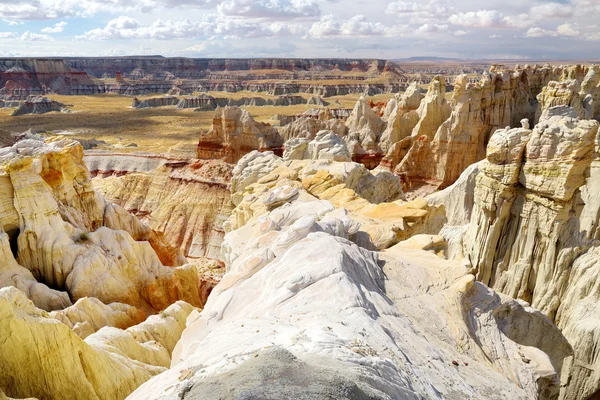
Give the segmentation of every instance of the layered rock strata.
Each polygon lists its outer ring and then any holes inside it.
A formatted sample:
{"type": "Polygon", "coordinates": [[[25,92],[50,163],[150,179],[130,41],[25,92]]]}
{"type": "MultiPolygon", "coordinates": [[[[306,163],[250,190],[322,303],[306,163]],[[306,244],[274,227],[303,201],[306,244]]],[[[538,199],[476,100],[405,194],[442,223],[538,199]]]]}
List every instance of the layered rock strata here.
{"type": "Polygon", "coordinates": [[[224,162],[213,160],[189,160],[160,157],[99,153],[92,153],[85,157],[86,163],[96,177],[92,181],[96,189],[108,200],[122,207],[139,218],[154,230],[162,232],[170,245],[180,249],[188,260],[194,260],[202,258],[218,259],[219,251],[224,233],[222,225],[231,211],[230,202],[229,183],[233,166],[224,162]]]}
{"type": "Polygon", "coordinates": [[[185,318],[195,309],[190,305],[181,301],[173,304],[160,315],[153,316],[144,322],[124,330],[106,327],[82,339],[68,326],[32,304],[22,292],[12,287],[0,288],[0,387],[6,395],[14,398],[81,399],[123,399],[145,381],[167,369],[170,364],[172,352],[185,326],[185,318]]]}

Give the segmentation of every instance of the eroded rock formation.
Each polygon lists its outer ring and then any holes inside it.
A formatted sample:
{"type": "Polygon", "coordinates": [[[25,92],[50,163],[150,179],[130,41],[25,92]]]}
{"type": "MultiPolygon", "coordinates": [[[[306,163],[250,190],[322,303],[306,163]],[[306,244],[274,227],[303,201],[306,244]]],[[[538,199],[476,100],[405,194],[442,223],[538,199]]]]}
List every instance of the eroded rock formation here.
{"type": "Polygon", "coordinates": [[[233,166],[221,161],[171,159],[157,156],[93,153],[86,156],[85,161],[96,177],[92,182],[104,197],[135,215],[154,230],[162,232],[170,245],[180,249],[189,260],[193,260],[205,257],[217,260],[224,233],[222,225],[230,214],[230,196],[228,187],[233,166]]]}
{"type": "Polygon", "coordinates": [[[58,112],[68,112],[68,110],[64,104],[42,96],[31,96],[27,98],[27,100],[23,101],[11,115],[14,116],[18,116],[28,114],[42,114],[55,111],[58,112]]]}
{"type": "Polygon", "coordinates": [[[143,382],[167,369],[170,364],[172,351],[184,328],[186,317],[195,309],[190,305],[181,301],[173,304],[160,315],[153,316],[144,322],[124,330],[106,327],[82,340],[70,327],[37,308],[15,287],[0,288],[0,386],[8,396],[17,398],[80,399],[123,399],[143,382]]]}
{"type": "MultiPolygon", "coordinates": [[[[117,205],[108,202],[94,191],[83,158],[82,147],[76,142],[62,139],[45,143],[40,139],[33,138],[20,141],[11,147],[0,149],[0,159],[3,163],[0,178],[3,187],[0,200],[3,209],[0,229],[8,233],[8,244],[5,236],[2,240],[8,270],[16,271],[19,277],[17,286],[41,307],[55,309],[71,300],[75,301],[84,297],[95,297],[106,304],[115,302],[128,304],[148,314],[162,310],[177,300],[183,299],[194,305],[201,306],[197,265],[183,265],[185,259],[178,249],[167,244],[162,236],[117,205]],[[68,292],[69,296],[59,295],[40,284],[58,290],[68,292]],[[31,273],[38,283],[31,281],[31,273]],[[26,274],[19,266],[31,272],[26,274]]],[[[15,284],[16,275],[4,274],[3,286],[15,284]]]]}
{"type": "MultiPolygon", "coordinates": [[[[484,396],[491,399],[557,398],[560,388],[559,377],[564,361],[572,355],[571,347],[551,321],[524,303],[497,294],[466,273],[456,262],[444,260],[413,242],[410,246],[393,247],[382,253],[367,250],[357,210],[376,206],[370,203],[393,199],[388,195],[393,175],[383,172],[373,174],[358,164],[313,160],[285,162],[270,153],[251,152],[237,164],[232,181],[232,199],[237,206],[222,248],[227,272],[212,293],[203,311],[188,319],[188,325],[174,351],[171,369],[141,386],[131,395],[131,399],[174,398],[237,398],[243,394],[263,398],[311,398],[325,396],[337,399],[458,398],[484,396]],[[345,183],[333,184],[332,174],[347,173],[345,183]]],[[[435,239],[420,242],[435,243],[435,239]]]]}
{"type": "Polygon", "coordinates": [[[207,132],[201,133],[197,149],[197,157],[201,159],[222,159],[227,162],[234,163],[247,153],[253,150],[281,150],[283,142],[276,129],[268,124],[255,122],[249,112],[238,107],[227,107],[217,108],[214,114],[212,128],[207,132]]]}
{"type": "MultiPolygon", "coordinates": [[[[591,398],[600,388],[600,376],[596,374],[598,355],[595,336],[600,326],[600,318],[595,305],[599,298],[593,288],[597,281],[597,230],[600,205],[593,194],[597,184],[598,134],[598,121],[579,119],[576,109],[558,105],[547,110],[533,130],[522,128],[497,130],[488,144],[486,161],[470,172],[470,182],[475,176],[476,183],[472,189],[474,204],[469,223],[465,228],[445,228],[442,234],[461,244],[462,250],[454,252],[457,257],[466,256],[465,262],[480,281],[505,294],[528,302],[555,322],[574,348],[574,360],[564,363],[560,399],[591,398]]],[[[450,211],[448,219],[460,224],[457,211],[450,211]]],[[[461,201],[460,197],[452,196],[444,201],[461,201]]]]}

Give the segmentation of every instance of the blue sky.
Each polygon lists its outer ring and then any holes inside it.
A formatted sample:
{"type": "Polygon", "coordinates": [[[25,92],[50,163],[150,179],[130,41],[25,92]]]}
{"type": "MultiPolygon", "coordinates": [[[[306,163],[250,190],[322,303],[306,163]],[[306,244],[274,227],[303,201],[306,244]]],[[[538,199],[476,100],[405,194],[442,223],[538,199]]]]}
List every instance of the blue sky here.
{"type": "Polygon", "coordinates": [[[600,59],[600,0],[417,0],[167,0],[0,0],[0,56],[104,56],[156,54],[195,57],[308,57],[399,58],[415,56],[434,56],[478,59],[482,58],[531,59],[600,59]]]}

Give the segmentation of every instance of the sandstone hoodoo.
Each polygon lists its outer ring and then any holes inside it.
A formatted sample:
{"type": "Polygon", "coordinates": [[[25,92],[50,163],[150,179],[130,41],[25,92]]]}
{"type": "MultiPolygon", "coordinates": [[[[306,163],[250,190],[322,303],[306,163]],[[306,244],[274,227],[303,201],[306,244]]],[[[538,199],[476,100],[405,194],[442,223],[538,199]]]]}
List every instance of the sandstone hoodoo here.
{"type": "Polygon", "coordinates": [[[275,150],[280,152],[283,144],[280,136],[275,128],[268,124],[256,122],[248,111],[235,106],[218,107],[214,115],[211,129],[201,134],[197,148],[197,158],[202,159],[221,159],[230,163],[235,163],[244,155],[253,150],[275,150]]]}

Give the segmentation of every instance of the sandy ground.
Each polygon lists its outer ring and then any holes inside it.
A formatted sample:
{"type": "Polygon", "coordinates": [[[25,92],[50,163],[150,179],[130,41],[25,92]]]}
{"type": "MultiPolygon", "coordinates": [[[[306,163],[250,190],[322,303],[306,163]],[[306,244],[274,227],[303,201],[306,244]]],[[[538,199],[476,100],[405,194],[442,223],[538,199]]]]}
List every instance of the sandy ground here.
{"type": "MultiPolygon", "coordinates": [[[[12,132],[22,132],[29,129],[50,134],[65,134],[75,138],[95,139],[104,141],[108,144],[102,147],[130,152],[140,151],[157,153],[194,151],[201,129],[209,129],[212,122],[214,111],[195,112],[191,109],[179,110],[173,107],[167,107],[144,109],[130,109],[133,97],[108,94],[108,95],[74,96],[49,95],[48,97],[68,105],[72,113],[50,113],[39,115],[27,115],[12,117],[13,109],[0,109],[0,128],[12,132]]],[[[268,122],[274,114],[291,115],[299,114],[314,106],[304,105],[282,107],[265,106],[261,107],[245,107],[257,121],[268,122]]],[[[360,95],[330,97],[325,99],[335,108],[352,108],[360,95]]],[[[215,92],[207,94],[217,97],[229,97],[233,98],[248,97],[275,97],[264,93],[244,92],[235,93],[215,92]]],[[[375,101],[385,101],[394,95],[386,94],[368,97],[375,101]]],[[[163,94],[137,97],[143,99],[165,95],[163,94]]]]}

